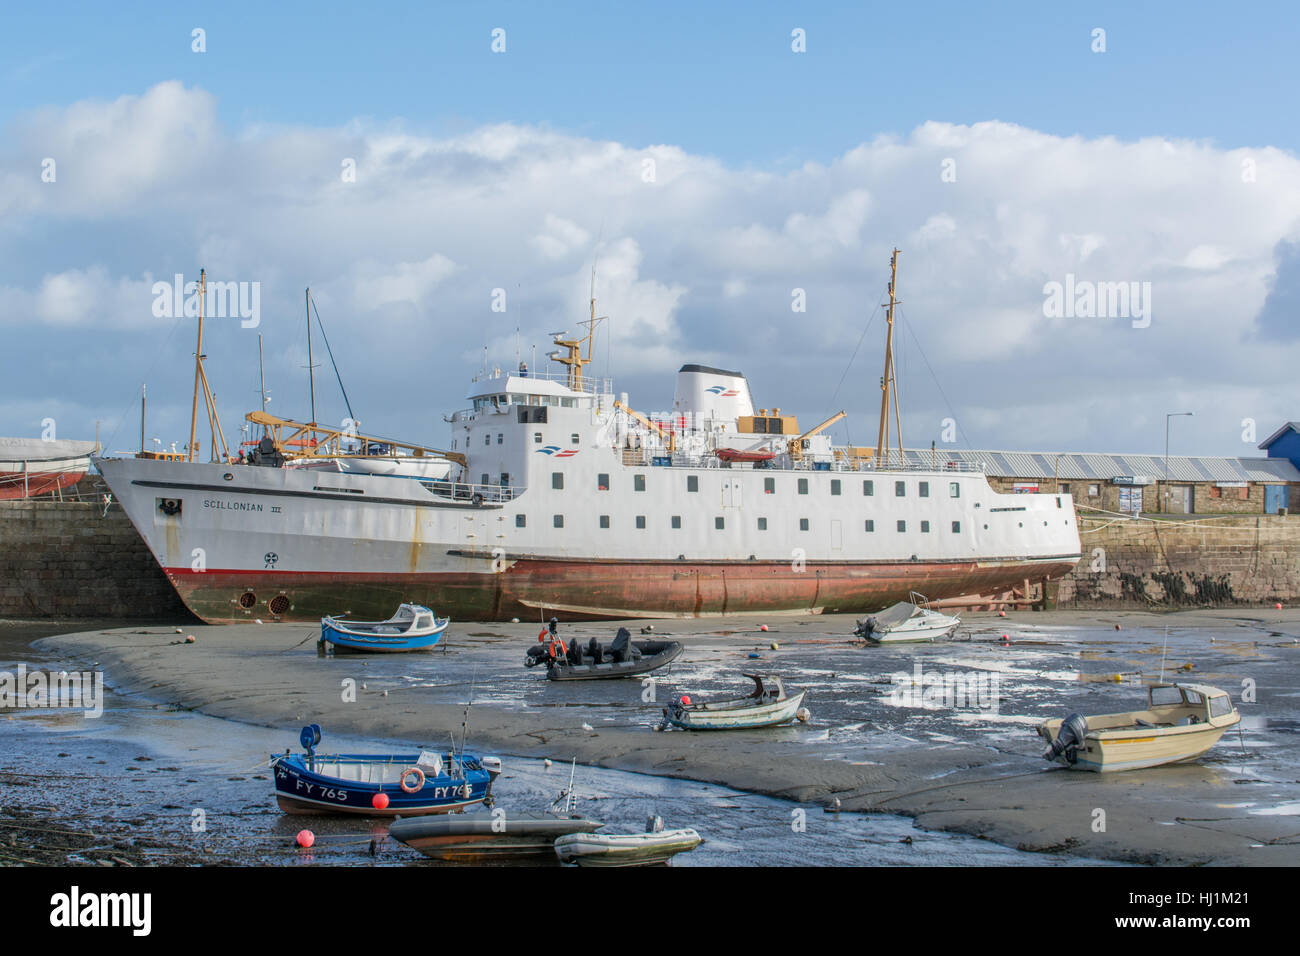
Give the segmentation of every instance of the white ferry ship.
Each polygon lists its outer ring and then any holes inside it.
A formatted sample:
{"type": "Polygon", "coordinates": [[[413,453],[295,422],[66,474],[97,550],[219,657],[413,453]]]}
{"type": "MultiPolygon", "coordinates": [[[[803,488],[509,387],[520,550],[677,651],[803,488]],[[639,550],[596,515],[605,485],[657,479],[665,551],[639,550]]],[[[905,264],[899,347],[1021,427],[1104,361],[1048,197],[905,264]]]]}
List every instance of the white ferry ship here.
{"type": "Polygon", "coordinates": [[[266,431],[250,456],[209,462],[150,456],[97,459],[98,468],[188,607],[205,621],[314,620],[332,613],[381,618],[402,602],[416,602],[458,619],[676,617],[751,612],[870,612],[920,592],[932,599],[1001,592],[1026,581],[1057,578],[1078,563],[1081,546],[1069,494],[998,494],[980,472],[952,461],[921,469],[895,466],[902,438],[890,449],[893,283],[878,447],[835,446],[826,431],[842,414],[802,432],[793,416],[755,405],[741,372],[688,363],[678,372],[672,413],[651,418],[633,411],[607,380],[588,380],[595,307],[585,338],[556,337],[558,374],[490,369],[472,381],[468,407],[449,416],[452,446],[444,451],[404,445],[405,458],[445,461],[447,478],[428,478],[444,470],[346,468],[348,458],[373,458],[375,439],[360,438],[365,454],[349,452],[346,433],[254,412],[247,417],[266,431]]]}

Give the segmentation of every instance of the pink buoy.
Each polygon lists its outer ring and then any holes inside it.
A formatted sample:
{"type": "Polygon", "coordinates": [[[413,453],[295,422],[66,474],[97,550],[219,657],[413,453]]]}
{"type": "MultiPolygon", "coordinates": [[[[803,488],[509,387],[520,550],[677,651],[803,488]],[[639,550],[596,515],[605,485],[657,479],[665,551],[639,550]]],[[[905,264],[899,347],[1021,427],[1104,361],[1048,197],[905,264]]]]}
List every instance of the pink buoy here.
{"type": "Polygon", "coordinates": [[[681,698],[681,704],[685,706],[691,706],[691,700],[688,695],[683,695],[681,698]]]}
{"type": "Polygon", "coordinates": [[[1282,603],[1276,603],[1275,605],[1275,609],[1281,610],[1283,607],[1282,603]]]}
{"type": "Polygon", "coordinates": [[[760,631],[765,632],[769,631],[768,625],[764,624],[760,626],[760,631]]]}
{"type": "Polygon", "coordinates": [[[372,798],[372,806],[378,810],[385,810],[389,805],[389,798],[386,793],[378,792],[372,798]]]}
{"type": "Polygon", "coordinates": [[[296,840],[298,845],[303,848],[309,848],[314,845],[315,837],[314,833],[308,829],[302,829],[297,835],[296,840]]]}

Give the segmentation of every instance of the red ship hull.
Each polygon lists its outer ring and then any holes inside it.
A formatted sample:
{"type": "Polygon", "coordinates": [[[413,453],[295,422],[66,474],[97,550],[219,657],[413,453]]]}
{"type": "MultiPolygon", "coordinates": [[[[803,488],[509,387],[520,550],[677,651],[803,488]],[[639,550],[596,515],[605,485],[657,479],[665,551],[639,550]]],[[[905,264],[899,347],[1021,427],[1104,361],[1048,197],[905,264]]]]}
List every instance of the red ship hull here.
{"type": "Polygon", "coordinates": [[[168,569],[167,573],[185,604],[208,623],[228,623],[260,619],[268,621],[318,621],[322,616],[347,612],[358,617],[388,615],[401,601],[421,603],[457,620],[506,620],[553,612],[572,620],[654,617],[692,617],[757,612],[775,613],[870,612],[919,592],[934,600],[965,595],[1001,593],[1025,582],[1064,576],[1079,558],[1066,555],[1037,561],[1011,559],[960,563],[810,563],[799,570],[789,562],[650,562],[517,559],[499,574],[449,573],[391,575],[374,573],[247,571],[168,569]]]}

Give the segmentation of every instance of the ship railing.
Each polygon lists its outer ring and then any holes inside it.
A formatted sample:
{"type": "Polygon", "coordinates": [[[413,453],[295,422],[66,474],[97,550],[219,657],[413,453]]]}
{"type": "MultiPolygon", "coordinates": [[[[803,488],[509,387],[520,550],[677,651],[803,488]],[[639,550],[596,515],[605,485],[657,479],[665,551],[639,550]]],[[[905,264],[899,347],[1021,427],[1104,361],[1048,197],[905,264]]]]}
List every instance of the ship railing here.
{"type": "MultiPolygon", "coordinates": [[[[985,469],[983,463],[954,460],[937,461],[933,463],[892,461],[878,466],[873,459],[837,458],[831,456],[805,455],[794,461],[783,455],[768,462],[753,463],[752,470],[765,471],[827,471],[839,473],[877,472],[882,473],[917,472],[983,473],[985,469]]],[[[665,449],[647,448],[623,448],[621,452],[622,464],[628,467],[664,467],[702,469],[714,469],[738,467],[744,469],[750,466],[725,462],[712,454],[701,455],[671,454],[665,449]]]]}
{"type": "Polygon", "coordinates": [[[436,496],[459,501],[485,503],[501,503],[510,501],[522,494],[527,489],[519,486],[458,482],[445,479],[423,480],[419,483],[436,496]]]}
{"type": "MultiPolygon", "coordinates": [[[[557,382],[568,387],[568,371],[544,369],[538,370],[530,369],[525,373],[498,368],[484,372],[479,372],[471,379],[474,383],[494,381],[503,381],[511,377],[536,380],[557,382]]],[[[613,379],[609,377],[585,377],[577,391],[594,395],[613,394],[613,379]]]]}

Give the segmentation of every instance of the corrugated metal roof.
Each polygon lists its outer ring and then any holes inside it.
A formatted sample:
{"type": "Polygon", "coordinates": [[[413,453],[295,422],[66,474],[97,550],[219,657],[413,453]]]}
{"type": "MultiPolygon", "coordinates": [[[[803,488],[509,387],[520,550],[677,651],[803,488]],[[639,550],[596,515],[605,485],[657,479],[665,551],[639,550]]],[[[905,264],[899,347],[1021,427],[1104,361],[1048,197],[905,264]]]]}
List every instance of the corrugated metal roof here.
{"type": "MultiPolygon", "coordinates": [[[[938,463],[953,460],[982,465],[988,475],[1007,478],[1050,478],[1054,476],[1061,480],[1110,480],[1117,477],[1144,477],[1163,480],[1167,471],[1164,456],[1084,453],[1023,452],[987,450],[940,450],[933,454],[938,463]]],[[[1170,455],[1167,463],[1169,480],[1184,482],[1300,482],[1300,472],[1289,460],[1280,458],[1243,458],[1170,455]]],[[[908,450],[908,464],[928,468],[933,461],[930,450],[908,450]]]]}

